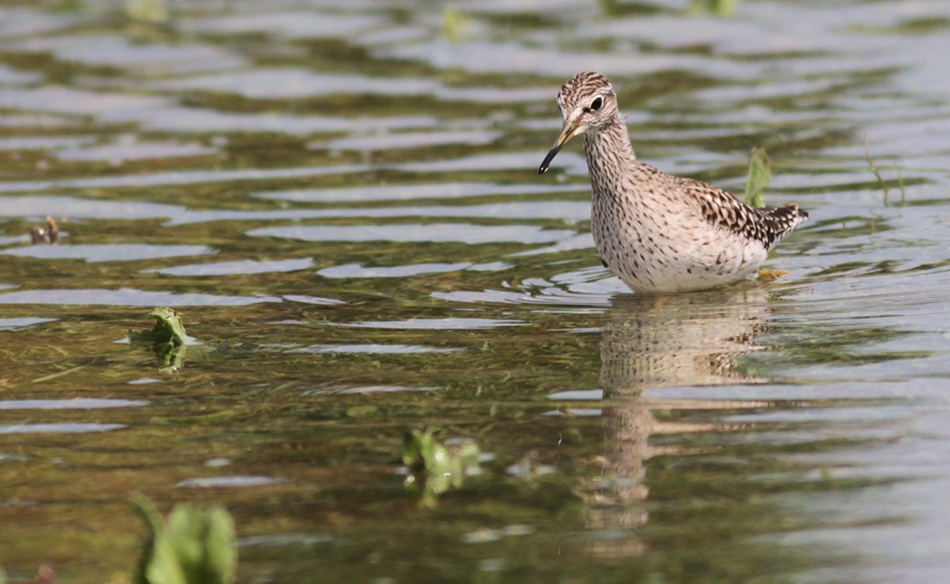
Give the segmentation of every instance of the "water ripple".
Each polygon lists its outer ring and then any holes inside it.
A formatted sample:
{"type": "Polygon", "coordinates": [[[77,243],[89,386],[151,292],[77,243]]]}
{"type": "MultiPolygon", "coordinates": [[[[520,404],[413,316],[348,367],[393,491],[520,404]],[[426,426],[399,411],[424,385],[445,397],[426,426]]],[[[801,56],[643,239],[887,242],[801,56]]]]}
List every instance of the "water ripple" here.
{"type": "Polygon", "coordinates": [[[321,203],[379,201],[394,201],[437,198],[441,199],[475,197],[490,195],[522,195],[573,192],[589,192],[589,185],[560,185],[516,184],[510,185],[482,182],[453,182],[451,183],[383,185],[341,189],[315,189],[265,192],[250,194],[251,197],[274,200],[321,203]]]}
{"type": "Polygon", "coordinates": [[[366,268],[359,264],[349,264],[329,267],[318,271],[319,275],[328,278],[395,278],[429,274],[445,273],[469,268],[472,264],[467,262],[453,264],[435,263],[419,264],[404,266],[382,267],[374,267],[366,268]]]}
{"type": "Polygon", "coordinates": [[[34,409],[47,410],[80,409],[86,410],[94,409],[130,407],[136,407],[149,405],[150,401],[140,400],[110,399],[101,398],[74,398],[70,399],[40,399],[18,400],[0,400],[0,410],[15,410],[34,409]]]}
{"type": "Polygon", "coordinates": [[[126,244],[114,243],[112,244],[59,245],[52,246],[44,244],[0,250],[0,254],[43,259],[83,259],[90,262],[125,261],[134,261],[148,259],[213,254],[217,251],[202,245],[170,245],[126,244]]]}
{"type": "Polygon", "coordinates": [[[106,432],[127,427],[122,424],[76,423],[45,423],[38,424],[0,425],[0,434],[36,434],[57,433],[62,434],[85,433],[91,433],[106,432]]]}
{"type": "Polygon", "coordinates": [[[453,353],[463,350],[456,348],[440,348],[416,345],[394,344],[390,345],[378,344],[322,344],[297,348],[286,351],[290,353],[325,354],[415,354],[438,353],[453,353]]]}
{"type": "Polygon", "coordinates": [[[301,259],[279,260],[270,261],[244,260],[206,264],[194,264],[182,266],[144,270],[143,273],[155,272],[167,275],[190,276],[246,275],[277,272],[290,272],[302,270],[313,267],[314,263],[310,257],[301,259]]]}
{"type": "Polygon", "coordinates": [[[280,298],[269,296],[220,296],[197,293],[182,293],[138,290],[129,288],[122,288],[117,290],[101,289],[51,289],[25,290],[0,294],[0,305],[19,304],[84,305],[117,306],[242,306],[260,303],[273,302],[282,302],[280,298]]]}
{"type": "Polygon", "coordinates": [[[283,479],[264,476],[252,476],[235,475],[233,476],[225,476],[187,479],[181,481],[175,486],[182,487],[209,488],[242,488],[274,485],[283,482],[283,479]]]}
{"type": "Polygon", "coordinates": [[[274,237],[307,241],[386,241],[409,242],[455,242],[471,244],[506,242],[515,242],[527,244],[548,242],[562,240],[575,234],[571,230],[546,230],[538,226],[524,225],[486,226],[467,224],[400,224],[398,225],[370,225],[348,226],[323,225],[313,226],[293,226],[262,228],[248,231],[248,235],[260,237],[274,237]]]}
{"type": "Polygon", "coordinates": [[[59,320],[55,318],[31,317],[22,317],[20,318],[0,318],[0,330],[14,330],[48,322],[59,320]]]}
{"type": "Polygon", "coordinates": [[[523,326],[528,324],[522,321],[513,319],[469,318],[415,318],[406,320],[392,321],[372,321],[353,323],[335,323],[335,326],[362,328],[397,329],[424,330],[472,330],[491,329],[505,327],[523,326]]]}

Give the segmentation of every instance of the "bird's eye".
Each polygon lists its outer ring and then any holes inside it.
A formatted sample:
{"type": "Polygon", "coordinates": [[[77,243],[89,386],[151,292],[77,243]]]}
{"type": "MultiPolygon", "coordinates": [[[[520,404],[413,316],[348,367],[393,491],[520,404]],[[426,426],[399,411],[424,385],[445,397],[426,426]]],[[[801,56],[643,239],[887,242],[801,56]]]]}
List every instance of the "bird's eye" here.
{"type": "Polygon", "coordinates": [[[602,97],[597,97],[596,99],[592,101],[590,106],[590,110],[595,111],[599,110],[602,106],[603,105],[603,101],[602,97]]]}

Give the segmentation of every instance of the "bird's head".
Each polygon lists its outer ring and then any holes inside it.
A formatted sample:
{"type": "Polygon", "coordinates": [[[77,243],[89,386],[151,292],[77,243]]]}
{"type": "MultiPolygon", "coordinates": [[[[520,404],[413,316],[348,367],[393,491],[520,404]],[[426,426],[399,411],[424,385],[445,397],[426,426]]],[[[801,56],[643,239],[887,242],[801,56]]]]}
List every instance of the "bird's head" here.
{"type": "Polygon", "coordinates": [[[619,113],[615,92],[608,79],[599,73],[585,72],[575,76],[563,85],[557,96],[557,101],[563,116],[563,127],[554,145],[545,158],[539,170],[539,174],[543,174],[548,168],[552,160],[565,144],[573,138],[586,132],[598,130],[612,123],[619,113]]]}

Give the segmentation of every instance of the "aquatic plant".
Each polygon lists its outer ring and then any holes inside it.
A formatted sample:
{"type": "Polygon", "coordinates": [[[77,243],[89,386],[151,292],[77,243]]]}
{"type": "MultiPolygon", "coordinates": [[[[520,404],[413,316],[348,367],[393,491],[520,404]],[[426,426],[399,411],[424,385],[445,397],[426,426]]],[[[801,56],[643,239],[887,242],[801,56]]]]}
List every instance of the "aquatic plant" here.
{"type": "Polygon", "coordinates": [[[167,521],[163,521],[154,504],[146,498],[140,496],[133,499],[134,504],[149,528],[149,535],[143,548],[142,555],[133,575],[133,584],[234,584],[237,556],[233,520],[228,512],[220,505],[207,509],[199,509],[187,504],[176,505],[169,515],[167,521]]]}
{"type": "Polygon", "coordinates": [[[748,205],[756,207],[763,207],[765,204],[763,194],[764,190],[770,182],[771,174],[765,149],[762,147],[756,147],[751,150],[746,186],[743,200],[748,205]]]}
{"type": "Polygon", "coordinates": [[[407,433],[404,440],[403,461],[409,468],[405,483],[410,492],[419,495],[423,506],[433,507],[438,496],[452,488],[460,488],[463,484],[465,475],[478,473],[480,449],[474,441],[462,440],[447,446],[436,440],[432,428],[424,431],[414,430],[407,433]]]}
{"type": "Polygon", "coordinates": [[[145,331],[129,331],[130,341],[134,344],[149,345],[160,361],[162,372],[175,372],[183,366],[187,341],[192,340],[187,335],[179,313],[174,309],[166,307],[157,307],[148,315],[155,318],[156,324],[152,329],[145,331]]]}
{"type": "MultiPolygon", "coordinates": [[[[875,164],[870,155],[867,138],[865,135],[864,147],[865,145],[865,155],[870,171],[875,175],[884,193],[884,198],[883,202],[884,206],[889,206],[889,189],[887,183],[882,176],[879,167],[875,164]]],[[[898,184],[901,194],[901,205],[903,206],[906,201],[906,192],[905,183],[899,168],[895,162],[893,167],[897,177],[898,184]]]]}

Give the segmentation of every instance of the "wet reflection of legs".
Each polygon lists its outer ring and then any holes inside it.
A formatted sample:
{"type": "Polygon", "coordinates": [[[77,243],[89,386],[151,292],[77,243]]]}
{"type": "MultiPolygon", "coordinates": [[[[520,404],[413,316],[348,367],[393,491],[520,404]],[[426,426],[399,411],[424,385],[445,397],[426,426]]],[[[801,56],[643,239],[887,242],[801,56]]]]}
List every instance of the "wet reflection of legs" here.
{"type": "Polygon", "coordinates": [[[602,474],[591,493],[591,503],[587,516],[588,527],[596,532],[595,536],[589,547],[590,554],[599,557],[629,557],[641,554],[644,549],[643,543],[634,537],[630,530],[647,523],[648,511],[634,507],[647,498],[648,488],[642,483],[645,472],[644,464],[649,455],[647,439],[655,422],[647,406],[647,401],[639,396],[633,396],[618,405],[604,408],[602,412],[606,444],[602,474]]]}
{"type": "MultiPolygon", "coordinates": [[[[605,441],[602,477],[584,492],[590,506],[587,517],[588,527],[592,530],[589,554],[606,558],[629,557],[643,554],[645,546],[632,531],[648,522],[648,512],[640,506],[650,492],[644,483],[646,462],[653,453],[647,441],[651,434],[671,434],[712,430],[711,426],[680,423],[660,423],[650,413],[659,403],[644,396],[643,391],[664,387],[717,385],[757,381],[734,374],[731,370],[737,356],[759,350],[752,340],[763,328],[762,321],[768,310],[767,297],[761,288],[721,290],[665,297],[662,302],[653,297],[636,295],[620,297],[611,311],[611,319],[602,331],[601,352],[601,377],[605,404],[602,413],[605,441]]],[[[664,400],[662,407],[669,409],[702,409],[708,400],[664,400]]],[[[675,454],[676,450],[665,450],[663,454],[675,454]]]]}

